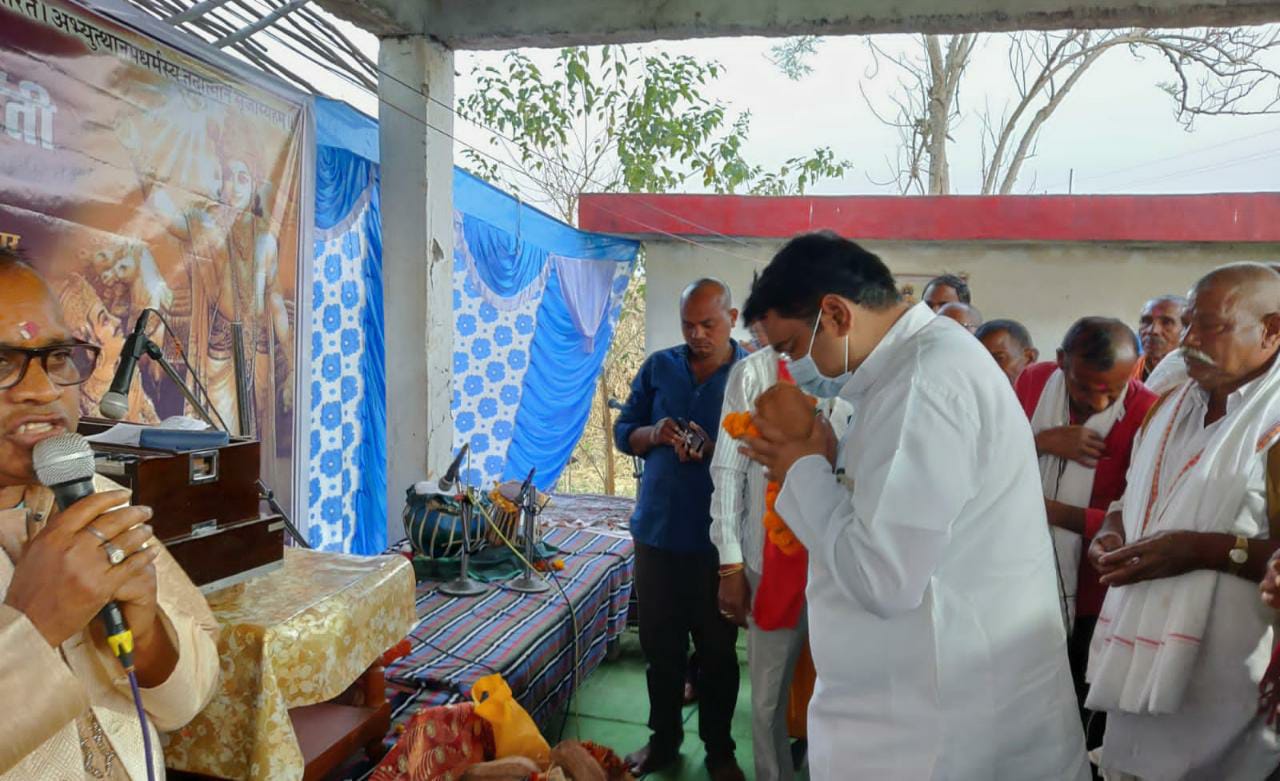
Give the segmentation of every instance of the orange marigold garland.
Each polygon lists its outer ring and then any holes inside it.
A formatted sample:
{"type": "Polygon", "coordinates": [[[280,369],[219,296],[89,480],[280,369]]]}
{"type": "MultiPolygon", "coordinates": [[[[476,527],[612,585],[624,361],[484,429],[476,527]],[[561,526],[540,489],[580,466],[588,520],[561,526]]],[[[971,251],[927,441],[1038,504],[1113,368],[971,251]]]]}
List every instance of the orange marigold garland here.
{"type": "MultiPolygon", "coordinates": [[[[768,538],[786,555],[796,555],[805,549],[776,511],[775,503],[782,486],[777,481],[771,481],[766,485],[765,500],[765,511],[763,522],[768,538]]],[[[759,436],[759,432],[754,424],[752,414],[747,412],[735,412],[726,414],[721,427],[734,439],[759,436]]]]}
{"type": "MultiPolygon", "coordinates": [[[[762,521],[766,532],[762,556],[762,569],[752,602],[751,615],[756,626],[766,631],[795,627],[803,610],[808,560],[807,550],[777,512],[775,505],[782,486],[770,480],[765,489],[765,512],[762,521]]],[[[805,431],[811,431],[812,421],[802,419],[803,409],[813,410],[816,406],[816,400],[799,392],[792,382],[784,362],[779,361],[780,384],[768,390],[756,399],[756,406],[761,414],[776,422],[791,436],[806,436],[805,431]]],[[[721,425],[733,439],[759,435],[752,413],[727,414],[721,425]]]]}

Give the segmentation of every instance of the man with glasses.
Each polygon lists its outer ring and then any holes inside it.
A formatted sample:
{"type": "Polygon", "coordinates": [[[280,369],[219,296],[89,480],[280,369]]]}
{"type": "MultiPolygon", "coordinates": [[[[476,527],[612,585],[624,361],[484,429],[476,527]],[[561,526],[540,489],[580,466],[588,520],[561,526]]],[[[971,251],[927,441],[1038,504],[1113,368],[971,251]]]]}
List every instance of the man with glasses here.
{"type": "Polygon", "coordinates": [[[802,389],[850,402],[854,419],[842,440],[821,417],[806,440],[791,439],[775,424],[757,418],[758,437],[745,438],[746,455],[764,466],[769,479],[783,483],[774,509],[808,551],[807,601],[810,641],[817,679],[807,718],[810,778],[816,781],[855,779],[1027,779],[1085,781],[1088,772],[1057,599],[1053,555],[1030,429],[1006,380],[978,341],[939,317],[926,305],[905,303],[889,270],[878,257],[834,233],[800,235],[783,247],[760,275],[744,307],[744,319],[761,324],[775,350],[789,356],[788,371],[802,389]]]}
{"type": "MultiPolygon", "coordinates": [[[[0,598],[0,779],[91,778],[138,781],[147,777],[142,728],[134,711],[129,685],[94,627],[96,613],[110,600],[118,602],[133,633],[135,666],[153,746],[159,746],[158,730],[171,731],[184,725],[204,707],[214,690],[218,673],[217,626],[202,596],[151,532],[149,508],[127,506],[129,495],[103,479],[94,481],[97,492],[64,511],[55,510],[51,491],[36,482],[32,451],[38,443],[78,427],[80,385],[92,376],[100,348],[74,338],[43,278],[9,251],[0,248],[0,598]]],[[[155,752],[156,776],[163,776],[163,757],[155,752]]]]}

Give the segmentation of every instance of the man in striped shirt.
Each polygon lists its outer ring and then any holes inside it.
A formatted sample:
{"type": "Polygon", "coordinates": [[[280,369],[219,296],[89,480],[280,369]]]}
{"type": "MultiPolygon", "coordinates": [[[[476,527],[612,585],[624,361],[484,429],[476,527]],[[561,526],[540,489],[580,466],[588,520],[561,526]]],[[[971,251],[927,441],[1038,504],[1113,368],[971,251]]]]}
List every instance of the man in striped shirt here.
{"type": "MultiPolygon", "coordinates": [[[[801,651],[807,641],[807,625],[803,610],[795,627],[764,629],[748,619],[763,570],[765,491],[767,482],[763,467],[747,459],[736,446],[717,447],[710,467],[714,488],[711,501],[711,540],[718,550],[721,573],[719,592],[719,607],[729,620],[748,629],[748,660],[751,685],[753,745],[756,781],[773,781],[795,777],[787,725],[787,714],[792,677],[801,651]]],[[[756,398],[778,382],[780,356],[763,337],[757,337],[765,346],[736,363],[726,383],[721,419],[732,412],[753,412],[756,398]]],[[[830,417],[839,436],[847,427],[851,407],[841,399],[822,402],[829,412],[833,402],[837,411],[830,417]]]]}

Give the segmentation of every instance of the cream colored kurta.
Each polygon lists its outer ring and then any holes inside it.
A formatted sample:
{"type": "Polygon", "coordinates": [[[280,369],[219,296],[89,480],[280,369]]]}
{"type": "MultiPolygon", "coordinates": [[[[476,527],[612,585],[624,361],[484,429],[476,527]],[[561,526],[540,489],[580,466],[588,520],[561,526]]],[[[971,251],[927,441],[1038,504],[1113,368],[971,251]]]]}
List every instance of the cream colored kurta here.
{"type": "MultiPolygon", "coordinates": [[[[85,769],[76,720],[92,712],[128,776],[135,781],[146,778],[142,736],[127,679],[108,650],[97,646],[87,630],[69,640],[59,649],[51,648],[27,617],[11,607],[0,605],[0,738],[0,781],[67,780],[94,777],[85,769]]],[[[159,609],[164,627],[178,651],[178,665],[163,684],[141,692],[148,713],[157,778],[165,777],[158,730],[172,731],[184,725],[202,709],[214,691],[218,676],[217,625],[204,599],[172,557],[164,551],[156,561],[159,609]]],[[[0,595],[6,592],[27,536],[27,509],[0,510],[0,595]]],[[[43,520],[52,506],[52,495],[38,485],[28,491],[25,505],[43,520]]],[[[100,477],[95,481],[98,492],[119,487],[100,477]]]]}

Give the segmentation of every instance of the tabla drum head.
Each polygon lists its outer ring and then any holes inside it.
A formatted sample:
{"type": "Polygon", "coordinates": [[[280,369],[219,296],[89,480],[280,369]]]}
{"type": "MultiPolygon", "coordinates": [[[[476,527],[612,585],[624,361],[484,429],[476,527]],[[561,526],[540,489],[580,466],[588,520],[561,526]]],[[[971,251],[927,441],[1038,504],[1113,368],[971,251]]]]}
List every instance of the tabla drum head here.
{"type": "MultiPolygon", "coordinates": [[[[440,494],[421,495],[410,487],[403,517],[407,538],[416,554],[429,558],[450,558],[461,554],[463,543],[463,527],[459,503],[454,497],[440,494]]],[[[469,533],[473,544],[480,539],[482,525],[480,512],[476,511],[473,515],[469,533]]]]}

